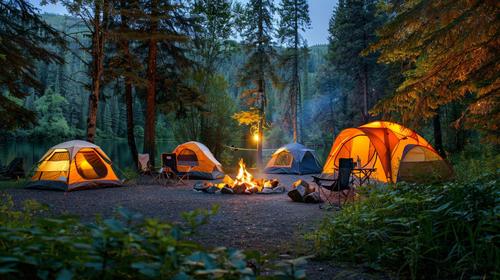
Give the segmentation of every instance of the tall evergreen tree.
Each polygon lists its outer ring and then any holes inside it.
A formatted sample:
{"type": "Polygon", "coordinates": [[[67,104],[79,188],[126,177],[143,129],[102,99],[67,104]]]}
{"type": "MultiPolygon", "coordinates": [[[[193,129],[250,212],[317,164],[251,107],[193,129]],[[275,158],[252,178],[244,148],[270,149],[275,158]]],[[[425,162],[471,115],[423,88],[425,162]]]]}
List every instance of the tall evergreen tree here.
{"type": "Polygon", "coordinates": [[[498,126],[500,122],[499,105],[499,96],[500,26],[498,1],[439,0],[430,2],[420,0],[408,2],[392,1],[388,11],[394,14],[389,23],[380,30],[380,40],[371,47],[371,51],[377,51],[381,53],[379,61],[383,63],[404,63],[409,65],[404,74],[406,79],[393,94],[375,107],[374,113],[388,112],[400,115],[404,122],[418,124],[422,120],[433,118],[438,112],[439,107],[452,102],[463,101],[466,105],[455,125],[477,128],[486,132],[494,142],[498,142],[498,126]]]}
{"type": "MultiPolygon", "coordinates": [[[[196,19],[197,27],[194,36],[194,47],[192,52],[199,64],[198,68],[194,74],[193,80],[206,103],[211,103],[206,101],[210,100],[215,86],[220,85],[220,76],[218,75],[220,63],[233,47],[230,38],[233,32],[234,21],[232,0],[195,0],[191,12],[196,19]]],[[[218,156],[217,152],[222,151],[222,142],[220,138],[224,136],[215,128],[220,126],[213,120],[220,120],[216,114],[221,114],[217,104],[206,104],[199,110],[195,108],[190,108],[191,129],[189,130],[192,134],[191,139],[199,139],[204,143],[218,156]]],[[[226,108],[222,111],[227,112],[226,108]]]]}
{"type": "Polygon", "coordinates": [[[63,59],[56,53],[44,46],[50,44],[63,47],[65,43],[57,30],[50,26],[40,18],[37,11],[28,0],[6,0],[0,2],[0,113],[2,117],[0,124],[0,130],[6,130],[35,123],[35,114],[12,99],[22,99],[29,94],[30,89],[34,89],[40,95],[43,91],[43,86],[36,74],[36,62],[51,63],[63,63],[63,59]]]}
{"type": "Polygon", "coordinates": [[[249,106],[256,109],[257,114],[246,114],[256,116],[256,120],[251,121],[256,124],[257,144],[257,164],[258,168],[263,168],[263,159],[262,154],[263,144],[263,130],[266,123],[265,109],[267,102],[266,91],[266,86],[270,81],[275,83],[279,80],[276,75],[274,65],[276,58],[276,51],[273,42],[273,34],[274,30],[273,23],[274,6],[272,0],[250,0],[242,10],[240,21],[242,31],[240,35],[243,39],[243,43],[246,49],[247,59],[239,73],[240,86],[247,86],[251,83],[253,87],[247,90],[242,93],[242,98],[246,99],[249,106]]]}
{"type": "Polygon", "coordinates": [[[385,20],[383,14],[377,13],[376,0],[340,0],[331,20],[329,29],[330,35],[329,58],[333,67],[338,74],[348,78],[343,84],[343,90],[350,93],[348,98],[355,101],[353,105],[360,104],[359,108],[361,115],[361,122],[366,123],[369,119],[368,111],[374,103],[376,97],[381,95],[379,92],[384,79],[379,75],[384,71],[384,67],[376,64],[377,54],[371,54],[367,56],[362,56],[362,51],[369,47],[376,39],[375,30],[382,25],[385,20]]]}
{"type": "Polygon", "coordinates": [[[91,79],[87,119],[87,141],[94,142],[95,140],[97,125],[98,105],[103,85],[104,73],[105,46],[107,39],[110,20],[110,11],[111,5],[110,1],[102,0],[60,0],[71,13],[80,18],[87,28],[86,31],[91,39],[90,46],[84,46],[84,42],[80,42],[90,55],[91,59],[88,70],[90,79],[91,79]]]}
{"type": "Polygon", "coordinates": [[[191,91],[183,85],[183,69],[191,67],[193,62],[187,57],[187,45],[190,41],[194,24],[186,6],[179,2],[167,0],[152,0],[142,3],[143,16],[137,20],[143,33],[148,52],[146,59],[146,106],[144,132],[144,152],[149,154],[151,162],[155,162],[155,153],[157,101],[161,106],[164,112],[168,113],[174,111],[183,112],[185,106],[193,96],[191,91]]]}
{"type": "Polygon", "coordinates": [[[282,44],[287,47],[283,52],[281,59],[286,72],[290,72],[287,78],[288,89],[289,93],[293,132],[293,142],[299,141],[298,115],[299,105],[301,99],[300,80],[300,67],[299,63],[303,60],[300,59],[301,47],[304,46],[300,33],[310,26],[309,8],[307,0],[282,0],[278,10],[280,17],[278,36],[282,44]]]}

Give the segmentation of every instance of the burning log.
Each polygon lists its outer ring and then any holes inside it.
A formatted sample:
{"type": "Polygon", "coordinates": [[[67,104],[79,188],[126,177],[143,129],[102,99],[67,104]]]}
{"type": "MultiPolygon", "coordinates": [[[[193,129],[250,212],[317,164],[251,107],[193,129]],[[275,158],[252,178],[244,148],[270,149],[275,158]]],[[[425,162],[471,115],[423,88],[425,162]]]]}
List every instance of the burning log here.
{"type": "Polygon", "coordinates": [[[227,175],[223,178],[222,182],[217,184],[197,182],[193,187],[194,190],[212,193],[220,192],[224,194],[242,194],[265,193],[281,193],[285,191],[284,187],[280,186],[278,179],[273,179],[269,180],[261,178],[257,179],[253,177],[251,173],[247,171],[245,164],[241,159],[239,165],[240,167],[236,178],[234,179],[227,175]]]}

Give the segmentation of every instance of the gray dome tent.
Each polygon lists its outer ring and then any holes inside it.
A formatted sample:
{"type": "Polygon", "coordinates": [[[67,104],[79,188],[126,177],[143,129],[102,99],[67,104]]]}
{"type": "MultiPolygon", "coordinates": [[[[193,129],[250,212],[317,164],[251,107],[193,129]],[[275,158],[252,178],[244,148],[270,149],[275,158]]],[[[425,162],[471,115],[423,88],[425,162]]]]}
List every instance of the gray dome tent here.
{"type": "Polygon", "coordinates": [[[315,154],[314,150],[310,149],[299,143],[292,143],[286,145],[275,151],[265,168],[263,173],[272,174],[314,174],[321,173],[322,168],[315,154]]]}

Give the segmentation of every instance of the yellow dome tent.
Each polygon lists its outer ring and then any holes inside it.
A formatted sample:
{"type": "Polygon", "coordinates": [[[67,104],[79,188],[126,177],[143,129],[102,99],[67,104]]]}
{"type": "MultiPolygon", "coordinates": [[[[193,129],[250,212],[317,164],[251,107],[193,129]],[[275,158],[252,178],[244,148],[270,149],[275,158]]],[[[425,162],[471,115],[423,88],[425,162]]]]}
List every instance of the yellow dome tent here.
{"type": "Polygon", "coordinates": [[[207,147],[203,144],[195,141],[191,141],[178,145],[172,152],[176,154],[177,162],[177,168],[180,173],[189,173],[189,177],[204,179],[216,179],[224,177],[224,173],[222,169],[222,166],[207,147]]]}
{"type": "Polygon", "coordinates": [[[100,186],[122,186],[121,182],[113,170],[111,161],[107,155],[102,151],[100,147],[89,142],[78,140],[74,140],[59,144],[49,149],[41,159],[36,167],[30,183],[25,187],[29,188],[50,189],[64,190],[67,191],[92,188],[100,186]]]}
{"type": "Polygon", "coordinates": [[[330,153],[323,168],[323,173],[333,173],[338,166],[339,158],[353,158],[355,162],[359,159],[361,163],[361,167],[368,168],[376,168],[372,178],[382,182],[395,182],[399,181],[420,182],[432,180],[442,180],[452,177],[452,171],[449,165],[441,158],[433,147],[422,137],[412,130],[395,123],[382,121],[377,121],[360,126],[357,128],[349,128],[342,131],[335,140],[330,153]]]}

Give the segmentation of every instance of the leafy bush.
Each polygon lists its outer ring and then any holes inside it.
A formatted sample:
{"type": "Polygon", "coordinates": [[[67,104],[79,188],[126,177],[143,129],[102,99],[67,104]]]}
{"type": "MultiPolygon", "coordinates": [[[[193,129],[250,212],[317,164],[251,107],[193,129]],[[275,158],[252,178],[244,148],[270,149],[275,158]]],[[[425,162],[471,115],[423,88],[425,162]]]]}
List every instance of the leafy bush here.
{"type": "MultiPolygon", "coordinates": [[[[249,264],[259,254],[251,253],[247,254],[235,249],[217,248],[208,250],[189,240],[199,226],[206,223],[210,215],[218,209],[199,210],[182,214],[186,222],[182,224],[163,223],[153,219],[145,219],[139,214],[130,212],[122,208],[117,210],[117,218],[99,219],[94,223],[84,224],[72,217],[50,218],[40,218],[40,212],[47,211],[45,207],[34,201],[25,201],[23,210],[15,211],[11,197],[3,195],[0,200],[0,279],[186,279],[256,279],[259,270],[249,268],[249,264]]],[[[305,273],[297,269],[284,268],[282,273],[265,279],[302,279],[305,273]]]]}
{"type": "Polygon", "coordinates": [[[348,205],[338,213],[325,219],[319,229],[307,237],[315,241],[315,245],[321,256],[365,264],[374,269],[387,269],[396,272],[401,278],[422,279],[459,279],[472,278],[491,279],[500,277],[497,269],[500,265],[500,225],[499,221],[500,209],[500,189],[497,182],[498,172],[487,174],[466,182],[454,182],[437,185],[417,185],[403,183],[380,189],[366,190],[366,199],[357,203],[348,205]]]}

